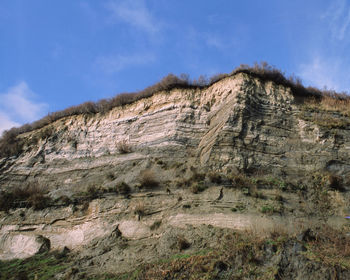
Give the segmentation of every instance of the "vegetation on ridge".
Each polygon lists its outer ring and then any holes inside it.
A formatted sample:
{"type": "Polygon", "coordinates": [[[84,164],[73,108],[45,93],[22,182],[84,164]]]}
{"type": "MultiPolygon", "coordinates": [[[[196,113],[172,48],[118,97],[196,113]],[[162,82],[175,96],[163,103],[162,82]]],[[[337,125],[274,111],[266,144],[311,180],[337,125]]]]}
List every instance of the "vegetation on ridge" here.
{"type": "Polygon", "coordinates": [[[297,97],[311,99],[317,103],[324,102],[328,107],[337,108],[341,108],[348,107],[350,97],[344,93],[340,94],[329,90],[322,90],[312,87],[304,87],[300,79],[294,76],[286,77],[282,71],[272,66],[265,62],[253,66],[245,65],[241,65],[235,69],[229,74],[217,74],[208,79],[204,75],[195,80],[190,80],[188,74],[182,74],[178,77],[172,74],[166,76],[161,81],[138,92],[130,93],[121,93],[110,99],[103,99],[97,102],[86,102],[80,105],[70,107],[64,110],[51,113],[38,121],[5,131],[0,139],[0,158],[13,156],[17,156],[22,152],[24,143],[17,136],[21,134],[41,128],[55,121],[65,117],[82,114],[87,114],[106,113],[115,107],[127,105],[141,99],[149,97],[160,91],[168,91],[175,88],[205,88],[227,77],[233,76],[240,73],[244,73],[260,79],[264,81],[272,81],[277,84],[292,88],[293,94],[297,97]]]}
{"type": "MultiPolygon", "coordinates": [[[[135,267],[128,273],[116,274],[100,271],[94,275],[89,275],[87,269],[81,266],[80,262],[74,261],[73,254],[56,251],[31,257],[23,260],[0,261],[0,279],[36,279],[41,280],[59,277],[63,279],[109,279],[113,280],[132,279],[261,279],[291,279],[315,276],[321,267],[324,276],[329,276],[329,279],[346,279],[350,265],[350,257],[349,236],[341,230],[335,230],[323,224],[318,228],[307,228],[294,235],[289,234],[282,228],[276,227],[263,234],[250,230],[243,232],[221,232],[216,238],[214,247],[205,247],[201,250],[189,252],[186,247],[175,249],[178,253],[169,257],[135,267]]],[[[190,244],[179,236],[182,246],[190,244]]]]}
{"type": "Polygon", "coordinates": [[[205,279],[291,279],[297,276],[306,276],[308,266],[323,267],[323,273],[334,275],[335,279],[341,279],[350,265],[349,238],[346,234],[323,225],[316,230],[306,229],[296,236],[287,234],[282,228],[274,228],[267,236],[263,236],[259,233],[251,231],[241,232],[234,232],[222,236],[220,241],[221,247],[209,250],[205,249],[194,254],[178,254],[168,259],[141,265],[132,272],[116,275],[98,275],[95,279],[205,279]]]}

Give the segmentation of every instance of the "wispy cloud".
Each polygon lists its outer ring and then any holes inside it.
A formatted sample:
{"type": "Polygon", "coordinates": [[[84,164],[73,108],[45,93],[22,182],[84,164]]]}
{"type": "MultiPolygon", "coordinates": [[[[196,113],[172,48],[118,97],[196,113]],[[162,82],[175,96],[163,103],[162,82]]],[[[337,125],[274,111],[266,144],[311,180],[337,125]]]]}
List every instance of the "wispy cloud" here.
{"type": "Polygon", "coordinates": [[[143,54],[121,55],[116,55],[100,56],[96,59],[95,64],[96,66],[104,72],[108,74],[111,74],[124,70],[124,69],[136,66],[144,65],[152,62],[155,61],[155,57],[153,54],[149,53],[148,53],[143,54]]]}
{"type": "Polygon", "coordinates": [[[134,1],[136,0],[125,0],[123,1],[111,1],[107,4],[107,8],[111,11],[114,19],[125,22],[126,23],[141,30],[145,31],[150,34],[153,35],[160,31],[160,27],[159,24],[153,16],[150,10],[148,9],[144,0],[134,1]]]}
{"type": "Polygon", "coordinates": [[[228,37],[220,36],[216,34],[208,33],[204,33],[202,36],[204,41],[208,47],[212,47],[217,49],[218,50],[226,50],[236,46],[237,45],[238,45],[236,40],[233,37],[229,36],[228,37]]]}
{"type": "Polygon", "coordinates": [[[346,0],[334,0],[328,7],[325,12],[321,17],[321,20],[318,24],[316,29],[317,35],[311,43],[304,48],[309,54],[304,63],[299,66],[299,74],[304,81],[311,85],[319,87],[325,87],[339,91],[345,91],[350,92],[350,72],[348,51],[350,42],[350,3],[346,0]]]}
{"type": "Polygon", "coordinates": [[[15,122],[9,118],[9,116],[1,111],[0,112],[0,137],[3,131],[8,129],[12,127],[19,126],[20,124],[16,122],[15,122]]]}
{"type": "Polygon", "coordinates": [[[197,49],[203,48],[203,45],[207,47],[216,49],[220,51],[227,50],[237,45],[237,41],[235,40],[233,36],[229,35],[225,36],[221,34],[217,34],[212,32],[207,32],[199,31],[192,26],[190,27],[189,27],[185,34],[187,40],[186,41],[190,47],[195,48],[199,48],[197,49]]]}
{"type": "Polygon", "coordinates": [[[223,48],[227,47],[227,43],[225,43],[223,39],[217,36],[208,34],[205,36],[205,40],[206,44],[210,47],[213,47],[219,49],[223,49],[223,48]]]}
{"type": "Polygon", "coordinates": [[[331,33],[333,39],[336,39],[341,41],[348,38],[348,36],[347,36],[350,31],[350,5],[349,5],[347,0],[337,0],[331,5],[327,11],[322,17],[322,18],[328,22],[331,33]]]}
{"type": "Polygon", "coordinates": [[[308,84],[322,88],[326,87],[338,91],[349,91],[349,80],[350,76],[347,71],[344,70],[348,68],[338,59],[334,58],[331,59],[316,55],[307,63],[301,65],[299,74],[308,84]]]}
{"type": "Polygon", "coordinates": [[[33,101],[36,95],[31,91],[26,82],[21,82],[16,85],[10,88],[5,92],[0,94],[0,98],[2,101],[0,105],[0,134],[4,130],[27,122],[31,122],[37,119],[46,113],[48,108],[48,105],[44,103],[40,103],[33,101]]]}

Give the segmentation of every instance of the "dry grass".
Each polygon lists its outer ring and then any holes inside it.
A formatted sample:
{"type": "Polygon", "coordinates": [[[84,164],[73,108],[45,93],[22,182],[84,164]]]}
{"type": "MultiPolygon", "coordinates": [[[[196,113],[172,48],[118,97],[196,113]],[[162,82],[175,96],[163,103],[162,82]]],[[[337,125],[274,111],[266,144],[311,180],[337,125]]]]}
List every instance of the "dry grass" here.
{"type": "Polygon", "coordinates": [[[273,223],[261,224],[253,223],[250,227],[250,228],[245,231],[245,233],[250,235],[254,238],[261,239],[282,237],[285,238],[285,237],[295,235],[299,230],[300,232],[300,226],[296,227],[295,225],[285,224],[278,222],[271,222],[273,223]]]}
{"type": "Polygon", "coordinates": [[[222,183],[222,175],[220,173],[214,172],[210,172],[208,175],[208,177],[210,181],[211,182],[215,184],[219,184],[222,183]]]}
{"type": "Polygon", "coordinates": [[[87,190],[87,193],[86,194],[89,199],[95,199],[99,197],[100,193],[100,192],[99,188],[94,185],[90,185],[87,190]]]}
{"type": "Polygon", "coordinates": [[[157,264],[148,264],[144,265],[135,278],[124,277],[123,279],[157,280],[166,279],[214,279],[207,277],[214,271],[213,256],[215,254],[209,254],[205,255],[193,255],[195,256],[180,255],[176,256],[175,259],[168,262],[157,264]]]}
{"type": "Polygon", "coordinates": [[[350,204],[348,200],[343,194],[338,191],[328,191],[328,194],[330,198],[331,207],[332,211],[335,215],[346,216],[348,213],[348,211],[350,204]]]}
{"type": "Polygon", "coordinates": [[[206,174],[201,172],[198,172],[195,167],[194,169],[193,167],[191,168],[192,174],[192,175],[190,179],[188,180],[191,182],[197,182],[205,180],[206,174]]]}
{"type": "MultiPolygon", "coordinates": [[[[289,278],[300,274],[295,269],[306,269],[314,276],[320,273],[312,267],[317,267],[321,264],[325,271],[329,272],[338,271],[338,276],[345,275],[340,272],[350,268],[350,239],[342,232],[326,227],[309,231],[308,238],[301,240],[294,237],[289,233],[285,231],[285,225],[269,228],[266,232],[258,231],[233,232],[220,235],[217,240],[217,246],[210,250],[200,251],[195,254],[178,254],[167,260],[143,265],[137,269],[137,273],[133,273],[134,278],[124,275],[124,279],[243,279],[282,279],[281,274],[289,278]],[[297,261],[301,264],[293,269],[293,265],[285,264],[289,267],[284,267],[283,260],[287,260],[291,262],[297,261]],[[294,250],[296,243],[306,248],[290,256],[290,252],[294,250]]],[[[336,279],[346,279],[341,277],[336,279]]]]}
{"type": "Polygon", "coordinates": [[[151,231],[158,229],[161,225],[162,221],[160,220],[156,220],[158,221],[154,221],[154,223],[150,226],[150,230],[153,230],[151,231]]]}
{"type": "Polygon", "coordinates": [[[0,139],[0,158],[4,157],[17,156],[22,152],[24,143],[23,144],[23,140],[18,138],[17,135],[19,134],[15,129],[11,129],[3,134],[3,135],[0,139]]]}
{"type": "Polygon", "coordinates": [[[184,236],[180,235],[178,237],[177,235],[176,242],[176,246],[179,251],[182,251],[188,249],[191,245],[190,243],[184,236]]]}
{"type": "Polygon", "coordinates": [[[22,187],[16,187],[9,191],[2,193],[0,200],[0,210],[7,211],[12,208],[25,207],[32,207],[36,210],[40,210],[50,206],[52,200],[46,195],[46,191],[36,182],[32,182],[22,187]]]}
{"type": "Polygon", "coordinates": [[[189,188],[189,189],[193,194],[197,194],[204,191],[208,186],[205,181],[206,175],[205,173],[199,172],[198,172],[196,168],[192,167],[191,166],[191,170],[192,174],[190,178],[185,179],[181,179],[176,182],[176,186],[179,188],[183,187],[184,188],[189,188]]]}
{"type": "Polygon", "coordinates": [[[252,184],[252,183],[249,177],[248,177],[244,174],[234,174],[227,177],[230,179],[232,188],[242,189],[243,188],[249,188],[252,184]]]}
{"type": "Polygon", "coordinates": [[[193,182],[190,187],[190,191],[194,194],[197,194],[204,191],[204,190],[208,188],[207,187],[204,183],[205,182],[193,182]]]}
{"type": "Polygon", "coordinates": [[[274,200],[279,202],[283,202],[284,200],[282,193],[283,192],[279,189],[276,189],[274,192],[273,197],[274,200]]]}
{"type": "Polygon", "coordinates": [[[7,213],[10,209],[14,207],[15,198],[11,192],[0,192],[0,211],[5,211],[7,213]]]}
{"type": "Polygon", "coordinates": [[[330,188],[334,190],[341,191],[345,191],[343,183],[342,177],[339,176],[334,174],[328,173],[327,176],[329,188],[330,188]]]}
{"type": "Polygon", "coordinates": [[[140,218],[144,216],[145,216],[146,212],[145,210],[145,206],[143,202],[138,202],[134,207],[134,213],[140,218]]]}
{"type": "Polygon", "coordinates": [[[349,269],[350,267],[350,236],[347,235],[342,231],[337,230],[325,225],[320,228],[314,232],[315,240],[308,243],[308,254],[306,254],[307,257],[320,261],[326,265],[331,266],[338,266],[349,269]]]}
{"type": "Polygon", "coordinates": [[[110,181],[114,181],[112,180],[116,179],[116,177],[114,173],[113,172],[109,172],[106,174],[106,178],[110,181]]]}
{"type": "Polygon", "coordinates": [[[131,189],[129,185],[124,182],[121,182],[117,184],[115,190],[118,194],[123,195],[128,195],[131,191],[131,189]]]}
{"type": "Polygon", "coordinates": [[[350,125],[350,121],[347,116],[337,116],[325,111],[321,111],[313,112],[310,116],[307,111],[302,111],[299,115],[300,118],[306,121],[310,121],[322,127],[324,127],[328,129],[345,129],[349,127],[350,125]]]}
{"type": "MultiPolygon", "coordinates": [[[[148,264],[141,268],[137,279],[224,279],[217,276],[221,273],[228,272],[227,279],[273,279],[274,272],[268,271],[263,265],[259,266],[264,256],[264,249],[266,245],[266,238],[257,237],[249,232],[239,233],[235,233],[223,235],[218,243],[220,247],[213,250],[206,251],[193,255],[178,255],[169,261],[156,264],[148,264]]],[[[279,235],[272,238],[276,247],[282,247],[283,241],[279,235]]]]}
{"type": "Polygon", "coordinates": [[[326,111],[334,112],[335,111],[344,113],[346,116],[350,116],[350,99],[348,95],[336,94],[330,95],[326,95],[326,94],[319,100],[313,99],[309,99],[305,101],[305,105],[309,107],[310,108],[318,109],[322,109],[326,111]]]}
{"type": "Polygon", "coordinates": [[[105,113],[116,107],[126,105],[151,96],[160,91],[169,91],[175,88],[203,88],[211,85],[227,77],[236,75],[240,73],[244,73],[257,78],[263,81],[272,81],[277,84],[291,88],[293,94],[300,99],[302,103],[309,102],[313,102],[316,107],[323,107],[328,110],[338,110],[349,114],[349,109],[350,97],[345,94],[339,94],[333,91],[325,90],[321,90],[311,87],[306,88],[302,84],[301,80],[293,76],[287,78],[283,72],[265,62],[261,62],[260,64],[256,63],[252,66],[246,65],[241,65],[235,69],[229,74],[216,74],[208,80],[205,76],[201,76],[197,79],[191,81],[188,75],[183,74],[178,77],[172,74],[167,75],[161,81],[138,92],[130,93],[121,93],[110,99],[104,99],[97,102],[86,102],[80,105],[67,108],[67,109],[49,114],[43,118],[30,124],[27,124],[17,128],[13,128],[4,132],[0,140],[0,157],[18,156],[22,151],[24,145],[23,140],[17,137],[20,134],[39,129],[64,117],[82,114],[89,115],[99,113],[105,113]]]}

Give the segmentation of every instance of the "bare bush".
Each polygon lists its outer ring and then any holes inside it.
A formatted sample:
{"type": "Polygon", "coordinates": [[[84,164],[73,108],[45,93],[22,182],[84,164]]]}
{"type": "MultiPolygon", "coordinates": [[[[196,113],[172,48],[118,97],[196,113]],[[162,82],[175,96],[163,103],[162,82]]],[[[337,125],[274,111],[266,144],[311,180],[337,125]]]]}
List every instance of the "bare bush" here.
{"type": "Polygon", "coordinates": [[[1,192],[0,195],[0,211],[4,211],[7,212],[12,208],[13,208],[14,203],[15,199],[12,193],[6,192],[1,192]]]}
{"type": "Polygon", "coordinates": [[[184,236],[178,235],[176,239],[177,239],[176,241],[176,245],[179,251],[185,250],[189,248],[192,245],[189,242],[184,236]]]}
{"type": "Polygon", "coordinates": [[[208,83],[209,83],[207,78],[205,77],[207,76],[201,75],[197,78],[199,79],[194,79],[192,83],[192,85],[199,87],[204,87],[208,85],[208,83]]]}
{"type": "Polygon", "coordinates": [[[209,83],[210,85],[215,83],[229,76],[228,74],[224,73],[218,73],[220,74],[216,74],[211,77],[210,76],[209,83]]]}
{"type": "Polygon", "coordinates": [[[98,198],[100,194],[100,190],[95,186],[94,185],[90,185],[87,190],[87,193],[86,194],[89,199],[94,199],[98,198]]]}
{"type": "Polygon", "coordinates": [[[120,154],[124,154],[131,153],[132,151],[131,145],[129,144],[127,140],[121,140],[123,141],[119,141],[116,145],[117,149],[120,154]]]}
{"type": "Polygon", "coordinates": [[[68,196],[64,195],[59,197],[55,200],[55,203],[61,205],[65,206],[69,206],[69,205],[73,204],[73,202],[68,196]]]}
{"type": "Polygon", "coordinates": [[[197,79],[190,80],[188,74],[181,74],[180,77],[170,73],[157,83],[138,92],[128,93],[121,93],[110,99],[103,99],[97,102],[86,102],[80,105],[70,107],[64,110],[51,113],[41,119],[30,124],[26,124],[20,127],[11,129],[4,132],[0,140],[0,157],[18,156],[22,152],[23,144],[17,136],[23,133],[39,129],[55,121],[68,116],[83,114],[105,113],[115,107],[130,104],[140,99],[149,97],[160,91],[168,91],[177,88],[201,88],[209,86],[227,77],[242,73],[261,79],[263,81],[272,81],[279,85],[282,85],[291,88],[292,92],[296,97],[300,97],[303,101],[313,98],[317,103],[334,110],[345,110],[350,114],[349,106],[350,102],[350,97],[344,93],[340,94],[330,90],[322,90],[312,87],[304,87],[300,79],[294,76],[286,77],[284,72],[270,65],[266,62],[261,62],[260,64],[256,63],[252,66],[242,64],[229,74],[217,74],[208,79],[202,75],[197,79]]]}
{"type": "Polygon", "coordinates": [[[131,191],[131,189],[129,185],[124,182],[121,182],[116,185],[116,192],[121,195],[126,195],[130,193],[131,191]]]}
{"type": "Polygon", "coordinates": [[[25,207],[32,207],[36,210],[40,210],[50,206],[51,200],[46,194],[45,190],[39,186],[37,182],[29,183],[23,187],[16,187],[9,191],[5,192],[1,195],[0,204],[0,210],[7,211],[12,208],[25,207]]]}
{"type": "Polygon", "coordinates": [[[252,183],[250,179],[244,174],[235,174],[230,176],[229,177],[230,181],[231,179],[232,188],[237,188],[241,189],[244,188],[248,188],[250,187],[252,183]]]}
{"type": "Polygon", "coordinates": [[[138,217],[139,220],[146,214],[145,209],[144,203],[140,202],[134,207],[134,212],[138,217]]]}
{"type": "Polygon", "coordinates": [[[194,194],[198,194],[198,193],[202,192],[207,189],[207,186],[203,183],[205,182],[193,182],[190,187],[190,191],[194,194]]]}
{"type": "Polygon", "coordinates": [[[220,174],[216,172],[212,172],[208,174],[208,179],[209,177],[210,182],[217,184],[223,183],[222,182],[222,178],[221,174],[220,174]]]}
{"type": "Polygon", "coordinates": [[[343,182],[341,177],[333,174],[329,174],[327,177],[329,186],[331,189],[340,191],[344,191],[345,189],[343,185],[343,182]]]}
{"type": "Polygon", "coordinates": [[[0,140],[0,158],[13,156],[17,156],[22,152],[23,146],[23,141],[17,137],[19,133],[14,128],[4,132],[3,135],[0,140]]]}
{"type": "Polygon", "coordinates": [[[110,173],[109,171],[106,175],[106,178],[111,181],[114,181],[112,180],[116,179],[116,177],[114,173],[110,171],[110,173]]]}
{"type": "Polygon", "coordinates": [[[350,251],[350,237],[342,231],[337,230],[330,227],[331,226],[323,225],[316,231],[313,231],[314,236],[314,240],[310,242],[310,251],[313,253],[310,258],[315,258],[319,260],[324,264],[333,265],[338,263],[343,264],[349,265],[350,251]]]}
{"type": "Polygon", "coordinates": [[[28,200],[29,205],[35,209],[33,210],[41,210],[46,208],[50,205],[51,201],[51,199],[43,193],[41,192],[34,194],[29,197],[28,200]]]}
{"type": "Polygon", "coordinates": [[[160,220],[158,220],[154,222],[150,227],[150,228],[152,231],[158,229],[161,225],[162,221],[160,220]]]}
{"type": "Polygon", "coordinates": [[[159,182],[156,178],[154,172],[151,170],[147,169],[140,172],[139,179],[141,186],[141,188],[149,189],[159,187],[160,183],[159,182]]]}

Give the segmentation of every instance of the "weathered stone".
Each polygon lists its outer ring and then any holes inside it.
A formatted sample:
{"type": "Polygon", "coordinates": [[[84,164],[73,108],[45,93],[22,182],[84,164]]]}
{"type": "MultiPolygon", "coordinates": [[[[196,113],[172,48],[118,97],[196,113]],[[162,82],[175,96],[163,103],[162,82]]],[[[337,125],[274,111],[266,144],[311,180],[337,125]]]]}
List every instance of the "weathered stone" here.
{"type": "Polygon", "coordinates": [[[19,258],[25,258],[46,252],[50,250],[50,240],[40,235],[26,234],[25,233],[17,234],[10,233],[1,236],[0,241],[0,246],[2,253],[0,255],[0,259],[4,260],[8,259],[19,258]]]}
{"type": "MultiPolygon", "coordinates": [[[[324,126],[317,112],[308,111],[296,103],[290,89],[270,82],[264,82],[242,73],[235,76],[226,78],[204,90],[186,89],[174,89],[169,92],[161,92],[153,96],[122,107],[118,107],[105,114],[71,116],[57,121],[51,124],[54,132],[48,139],[39,141],[36,145],[28,146],[20,157],[10,159],[0,168],[0,183],[6,187],[20,185],[34,177],[43,185],[54,191],[59,186],[61,192],[86,189],[89,184],[110,185],[107,179],[108,171],[118,175],[118,181],[136,184],[140,169],[152,167],[152,159],[161,158],[163,163],[172,163],[181,162],[183,166],[195,165],[201,168],[220,170],[226,172],[235,172],[259,170],[293,179],[317,170],[328,170],[333,173],[344,176],[350,173],[350,131],[346,126],[333,129],[324,126]],[[130,149],[124,154],[120,154],[118,147],[119,143],[126,143],[130,149]],[[77,144],[73,148],[71,141],[77,144]]],[[[165,180],[174,178],[178,174],[162,172],[161,177],[165,180]]],[[[31,131],[22,137],[30,139],[41,131],[31,131]]],[[[325,119],[332,113],[321,112],[325,119]]]]}
{"type": "MultiPolygon", "coordinates": [[[[187,250],[191,254],[204,249],[213,248],[218,237],[240,230],[255,230],[262,235],[275,232],[275,226],[283,231],[291,227],[295,232],[301,223],[318,225],[321,214],[323,221],[340,227],[347,222],[344,218],[345,210],[349,209],[349,195],[344,188],[340,194],[336,177],[346,182],[350,174],[350,129],[345,125],[334,129],[321,122],[317,111],[302,107],[294,98],[289,88],[241,74],[224,79],[205,89],[173,89],[113,110],[104,114],[71,116],[50,124],[53,134],[47,138],[25,147],[21,156],[0,160],[0,179],[1,191],[33,182],[46,188],[53,202],[49,208],[38,211],[34,209],[10,209],[8,213],[0,212],[0,259],[24,258],[50,249],[59,251],[57,257],[66,255],[68,246],[79,260],[79,270],[72,269],[65,278],[79,278],[80,273],[103,270],[114,273],[126,272],[140,264],[170,257],[175,251],[168,250],[181,235],[192,243],[187,250]],[[251,189],[249,184],[233,188],[231,176],[239,176],[243,174],[269,175],[272,179],[281,178],[286,181],[295,181],[296,188],[280,195],[285,186],[278,181],[275,186],[263,182],[251,189]],[[311,175],[316,171],[335,175],[329,186],[312,197],[305,188],[313,185],[311,175]],[[144,189],[140,176],[145,169],[152,172],[158,188],[144,189]],[[186,182],[195,175],[208,188],[197,194],[192,193],[186,182]],[[118,184],[130,185],[130,194],[126,197],[115,191],[118,184]],[[206,176],[211,171],[223,177],[222,182],[211,184],[206,176]],[[155,221],[162,222],[158,230],[150,230],[155,221]],[[311,207],[316,205],[330,212],[316,211],[311,207]]],[[[289,244],[282,255],[273,245],[266,246],[265,254],[276,263],[280,257],[283,270],[291,270],[289,279],[294,279],[305,261],[300,253],[306,248],[300,243],[311,240],[304,232],[298,242],[289,244]]],[[[231,273],[225,263],[217,262],[211,267],[219,273],[231,273]]],[[[37,137],[44,128],[19,136],[29,140],[37,137]]],[[[339,113],[322,111],[323,116],[335,115],[342,121],[345,117],[339,113]]]]}

